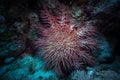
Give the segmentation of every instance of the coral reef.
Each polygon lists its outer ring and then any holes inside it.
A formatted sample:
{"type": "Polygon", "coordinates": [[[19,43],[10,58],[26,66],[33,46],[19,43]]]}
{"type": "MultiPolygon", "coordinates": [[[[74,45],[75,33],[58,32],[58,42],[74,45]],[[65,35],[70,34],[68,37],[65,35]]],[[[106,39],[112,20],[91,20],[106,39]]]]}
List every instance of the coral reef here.
{"type": "Polygon", "coordinates": [[[97,65],[91,68],[89,67],[88,66],[86,71],[81,70],[77,70],[72,72],[69,78],[69,80],[119,80],[120,78],[120,72],[119,67],[120,65],[118,65],[119,63],[119,61],[116,61],[111,64],[103,64],[97,65]],[[117,69],[115,71],[114,67],[115,68],[117,69]],[[115,67],[116,65],[118,67],[115,67]]]}
{"type": "Polygon", "coordinates": [[[0,0],[0,80],[120,80],[120,53],[119,44],[120,38],[119,40],[120,34],[120,23],[119,25],[120,17],[120,0],[19,0],[21,1],[15,0],[0,0]]]}
{"type": "Polygon", "coordinates": [[[58,79],[54,72],[52,71],[45,71],[44,68],[45,65],[44,62],[37,57],[26,56],[26,57],[21,58],[17,59],[14,63],[4,66],[6,67],[0,68],[0,74],[1,72],[0,77],[0,79],[3,80],[22,80],[20,79],[25,80],[58,80],[58,79]]]}

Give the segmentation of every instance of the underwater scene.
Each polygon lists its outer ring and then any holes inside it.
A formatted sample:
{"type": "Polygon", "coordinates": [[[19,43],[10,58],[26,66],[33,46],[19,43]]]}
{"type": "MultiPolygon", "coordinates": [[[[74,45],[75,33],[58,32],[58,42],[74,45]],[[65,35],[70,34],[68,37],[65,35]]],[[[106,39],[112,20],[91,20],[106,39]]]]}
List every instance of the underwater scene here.
{"type": "Polygon", "coordinates": [[[0,80],[120,80],[120,22],[120,0],[0,0],[0,80]]]}

